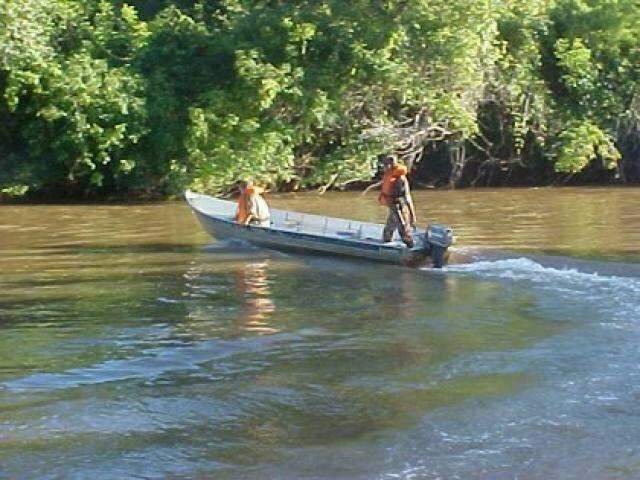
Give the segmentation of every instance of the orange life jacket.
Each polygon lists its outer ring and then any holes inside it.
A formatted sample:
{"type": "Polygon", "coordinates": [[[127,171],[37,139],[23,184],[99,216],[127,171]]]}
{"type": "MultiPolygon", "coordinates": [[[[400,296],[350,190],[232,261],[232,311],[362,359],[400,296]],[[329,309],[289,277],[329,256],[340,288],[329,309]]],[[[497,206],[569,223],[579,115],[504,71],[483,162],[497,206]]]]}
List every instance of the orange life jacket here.
{"type": "Polygon", "coordinates": [[[404,165],[397,165],[385,172],[382,181],[381,193],[378,198],[380,204],[388,206],[391,205],[394,199],[393,194],[396,188],[396,184],[401,178],[407,174],[408,170],[404,165]]]}
{"type": "Polygon", "coordinates": [[[255,194],[259,195],[265,191],[261,188],[256,186],[250,185],[245,190],[238,198],[238,208],[236,213],[235,220],[239,223],[244,223],[249,215],[249,200],[251,196],[255,194]]]}

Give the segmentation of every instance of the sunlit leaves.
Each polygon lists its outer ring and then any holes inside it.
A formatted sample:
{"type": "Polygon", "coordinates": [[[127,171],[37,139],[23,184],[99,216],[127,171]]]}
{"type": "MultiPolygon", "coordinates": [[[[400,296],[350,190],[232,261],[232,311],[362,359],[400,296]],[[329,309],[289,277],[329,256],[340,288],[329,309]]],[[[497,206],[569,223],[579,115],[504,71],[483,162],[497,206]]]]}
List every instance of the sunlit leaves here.
{"type": "Polygon", "coordinates": [[[16,185],[12,185],[4,187],[0,189],[0,194],[3,194],[9,197],[19,197],[25,195],[29,190],[29,185],[18,184],[16,185]]]}
{"type": "Polygon", "coordinates": [[[558,157],[554,167],[557,172],[577,173],[583,169],[594,159],[598,158],[606,168],[611,169],[615,167],[620,155],[614,144],[613,139],[605,133],[602,129],[590,122],[586,121],[579,123],[575,123],[569,126],[559,136],[560,145],[558,157]]]}
{"type": "Polygon", "coordinates": [[[279,182],[289,181],[293,175],[293,154],[291,146],[279,125],[264,125],[251,117],[241,118],[233,114],[219,115],[210,110],[193,109],[191,113],[191,125],[187,139],[187,147],[195,168],[197,179],[194,185],[211,190],[220,190],[243,178],[252,178],[263,184],[275,186],[279,182]]]}
{"type": "Polygon", "coordinates": [[[104,0],[99,2],[97,9],[90,26],[91,40],[90,45],[94,50],[95,56],[104,57],[113,62],[118,64],[132,61],[138,51],[145,46],[146,41],[150,34],[147,24],[139,20],[136,10],[125,3],[118,9],[109,2],[104,0]]]}
{"type": "MultiPolygon", "coordinates": [[[[141,97],[142,83],[123,69],[109,68],[105,60],[92,59],[86,55],[79,54],[70,58],[61,65],[61,69],[47,78],[48,88],[40,100],[46,106],[35,114],[43,120],[34,123],[31,128],[34,135],[38,134],[43,140],[49,136],[48,132],[55,132],[46,145],[39,146],[40,155],[50,155],[67,166],[69,178],[73,179],[90,173],[89,181],[98,187],[103,183],[104,174],[94,171],[108,165],[131,145],[136,143],[144,131],[144,103],[141,97]]],[[[131,171],[116,165],[113,173],[131,171]]]]}
{"type": "Polygon", "coordinates": [[[562,69],[563,73],[561,77],[567,88],[574,91],[578,95],[589,95],[596,86],[598,74],[596,66],[592,59],[592,54],[590,49],[584,45],[580,38],[572,41],[565,39],[561,39],[557,41],[556,50],[556,55],[558,59],[558,65],[562,69]]]}
{"type": "MultiPolygon", "coordinates": [[[[224,192],[240,177],[251,176],[273,188],[328,185],[339,186],[371,178],[378,155],[403,147],[407,140],[394,127],[419,117],[450,132],[456,147],[474,145],[469,162],[522,165],[552,162],[558,172],[577,173],[597,159],[609,169],[620,159],[616,148],[636,137],[635,123],[624,122],[640,82],[640,11],[635,0],[469,0],[307,1],[227,0],[200,2],[163,0],[127,3],[104,0],[0,0],[0,188],[15,194],[48,186],[88,193],[137,191],[175,193],[188,186],[224,192]]],[[[422,161],[432,161],[428,150],[422,161]]]]}
{"type": "Polygon", "coordinates": [[[41,91],[43,70],[47,69],[55,57],[56,51],[53,41],[55,30],[54,20],[60,20],[59,16],[63,16],[68,12],[55,1],[39,0],[0,0],[0,71],[7,71],[7,83],[3,95],[10,109],[16,109],[21,96],[30,91],[41,91]]]}
{"type": "Polygon", "coordinates": [[[146,26],[138,20],[134,9],[125,5],[117,10],[108,2],[65,2],[53,0],[0,0],[0,31],[5,41],[0,42],[0,75],[4,70],[6,77],[3,94],[10,125],[16,125],[16,129],[6,134],[15,143],[11,163],[7,163],[6,179],[0,174],[0,186],[5,183],[4,194],[25,192],[31,186],[38,188],[52,184],[65,185],[87,193],[109,184],[109,188],[115,188],[119,176],[132,173],[136,162],[122,155],[133,153],[133,148],[146,130],[143,80],[126,65],[125,55],[131,56],[145,44],[146,26]],[[11,185],[11,175],[27,180],[30,185],[11,185]]]}

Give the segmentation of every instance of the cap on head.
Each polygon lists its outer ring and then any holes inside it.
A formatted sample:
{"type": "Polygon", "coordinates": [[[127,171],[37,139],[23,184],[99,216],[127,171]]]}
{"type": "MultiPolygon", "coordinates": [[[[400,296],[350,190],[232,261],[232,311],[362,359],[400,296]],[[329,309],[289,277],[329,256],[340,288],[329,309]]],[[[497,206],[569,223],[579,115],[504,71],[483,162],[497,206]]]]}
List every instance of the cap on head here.
{"type": "Polygon", "coordinates": [[[392,166],[397,165],[398,161],[398,159],[396,155],[390,154],[392,155],[387,155],[383,160],[383,162],[382,162],[384,166],[392,166]]]}

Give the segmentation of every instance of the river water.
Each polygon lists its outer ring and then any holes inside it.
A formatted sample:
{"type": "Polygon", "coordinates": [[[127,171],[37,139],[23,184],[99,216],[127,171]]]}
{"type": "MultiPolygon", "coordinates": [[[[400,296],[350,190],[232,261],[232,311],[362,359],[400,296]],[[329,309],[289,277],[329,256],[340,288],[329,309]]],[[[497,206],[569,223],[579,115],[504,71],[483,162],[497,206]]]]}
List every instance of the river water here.
{"type": "MultiPolygon", "coordinates": [[[[0,206],[0,478],[32,478],[390,479],[640,479],[640,189],[523,189],[416,192],[420,222],[435,220],[451,224],[457,233],[457,262],[442,271],[403,268],[349,260],[281,253],[211,240],[202,232],[184,204],[0,206]]],[[[375,194],[332,193],[269,197],[276,206],[380,222],[385,212],[375,205],[375,194]]]]}

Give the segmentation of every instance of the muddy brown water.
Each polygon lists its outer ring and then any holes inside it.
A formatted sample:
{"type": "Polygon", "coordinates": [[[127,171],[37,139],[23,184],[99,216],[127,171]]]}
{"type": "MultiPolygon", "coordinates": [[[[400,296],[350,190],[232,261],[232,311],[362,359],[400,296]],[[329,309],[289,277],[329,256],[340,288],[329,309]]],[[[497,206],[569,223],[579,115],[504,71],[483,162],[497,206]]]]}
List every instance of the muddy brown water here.
{"type": "MultiPolygon", "coordinates": [[[[454,226],[458,262],[441,271],[402,268],[352,260],[284,253],[211,240],[203,233],[184,204],[0,206],[0,478],[96,478],[461,479],[640,478],[640,189],[538,189],[416,191],[415,198],[421,225],[433,220],[454,226]]],[[[375,204],[376,194],[330,193],[269,196],[270,203],[281,208],[382,222],[386,212],[375,204]]]]}

